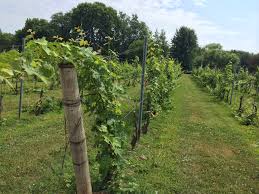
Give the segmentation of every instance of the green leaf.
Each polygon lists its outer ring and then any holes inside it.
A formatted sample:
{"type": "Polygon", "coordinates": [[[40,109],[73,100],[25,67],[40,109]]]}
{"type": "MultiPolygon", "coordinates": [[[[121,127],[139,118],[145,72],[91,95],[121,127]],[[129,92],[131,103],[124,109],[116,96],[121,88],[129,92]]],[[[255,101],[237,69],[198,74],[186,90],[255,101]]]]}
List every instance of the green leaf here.
{"type": "Polygon", "coordinates": [[[13,87],[13,86],[11,82],[6,78],[0,75],[0,81],[3,82],[7,83],[12,89],[13,87]]]}
{"type": "Polygon", "coordinates": [[[63,43],[60,43],[60,45],[66,48],[70,51],[71,51],[71,47],[67,44],[63,43]]]}
{"type": "Polygon", "coordinates": [[[46,46],[42,46],[43,51],[44,50],[46,54],[50,56],[51,52],[51,50],[46,46]]]}
{"type": "Polygon", "coordinates": [[[48,43],[46,39],[44,38],[40,39],[38,39],[34,41],[36,44],[43,46],[47,46],[48,43]]]}
{"type": "Polygon", "coordinates": [[[107,127],[104,125],[100,125],[102,126],[98,127],[99,131],[107,133],[105,132],[108,132],[107,127]]]}
{"type": "Polygon", "coordinates": [[[37,77],[46,84],[48,84],[48,83],[47,79],[43,76],[35,69],[29,66],[25,65],[22,66],[22,67],[24,70],[29,76],[34,75],[37,77]]]}
{"type": "Polygon", "coordinates": [[[11,69],[1,68],[0,71],[1,72],[5,73],[10,76],[13,76],[14,74],[12,70],[11,69]]]}

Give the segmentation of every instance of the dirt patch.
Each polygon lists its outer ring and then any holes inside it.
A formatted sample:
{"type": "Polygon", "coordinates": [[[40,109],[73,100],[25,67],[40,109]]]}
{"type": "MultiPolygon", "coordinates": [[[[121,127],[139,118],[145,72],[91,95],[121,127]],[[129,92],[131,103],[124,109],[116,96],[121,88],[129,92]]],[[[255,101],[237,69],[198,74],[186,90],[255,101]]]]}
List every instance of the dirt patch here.
{"type": "Polygon", "coordinates": [[[231,148],[225,145],[220,145],[214,146],[216,145],[210,145],[205,143],[201,144],[199,143],[194,146],[194,148],[203,154],[207,155],[208,156],[213,156],[218,157],[220,156],[226,158],[230,158],[234,156],[235,154],[234,150],[231,148]]]}
{"type": "Polygon", "coordinates": [[[192,164],[191,165],[191,171],[195,174],[196,174],[202,170],[202,166],[200,164],[194,163],[192,164]]]}
{"type": "Polygon", "coordinates": [[[189,115],[189,121],[193,123],[199,123],[204,122],[204,117],[203,119],[204,115],[203,117],[204,114],[201,108],[202,107],[197,106],[199,105],[193,104],[192,102],[188,102],[185,104],[188,104],[188,108],[186,108],[186,112],[187,110],[190,114],[189,115]]]}
{"type": "Polygon", "coordinates": [[[234,155],[234,150],[233,152],[230,148],[224,147],[223,146],[221,155],[227,158],[233,157],[234,155]]]}
{"type": "Polygon", "coordinates": [[[193,113],[192,113],[190,117],[190,122],[196,123],[200,123],[204,120],[200,117],[200,115],[193,113]]]}

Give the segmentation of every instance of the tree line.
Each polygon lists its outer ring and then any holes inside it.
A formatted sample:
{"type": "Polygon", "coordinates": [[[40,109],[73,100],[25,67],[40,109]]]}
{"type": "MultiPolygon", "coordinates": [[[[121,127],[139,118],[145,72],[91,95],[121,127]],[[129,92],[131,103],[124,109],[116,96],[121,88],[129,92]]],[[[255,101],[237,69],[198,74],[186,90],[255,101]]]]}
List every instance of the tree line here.
{"type": "Polygon", "coordinates": [[[142,50],[143,40],[145,36],[153,37],[155,42],[162,50],[164,56],[173,58],[182,64],[182,68],[186,71],[191,71],[193,67],[203,66],[207,66],[215,68],[220,68],[225,67],[229,60],[234,57],[238,57],[240,61],[239,66],[247,69],[251,72],[255,72],[259,62],[259,54],[253,54],[248,52],[235,50],[229,51],[224,51],[221,45],[214,43],[201,47],[198,45],[197,36],[194,30],[184,26],[177,29],[175,35],[171,40],[171,44],[168,43],[164,29],[153,34],[145,23],[139,20],[137,15],[129,16],[112,8],[102,3],[96,2],[94,3],[82,3],[66,13],[59,12],[52,15],[50,21],[38,18],[28,18],[25,23],[24,27],[13,34],[7,33],[3,33],[0,29],[0,51],[9,50],[14,47],[11,45],[21,45],[21,39],[26,36],[29,29],[32,29],[35,33],[34,38],[46,37],[47,41],[54,41],[57,36],[64,40],[75,39],[77,34],[73,29],[78,26],[86,32],[84,35],[88,42],[87,46],[91,46],[94,50],[99,51],[104,55],[108,55],[110,51],[114,51],[119,55],[119,59],[123,61],[133,61],[137,55],[141,61],[142,57],[142,50]]]}
{"type": "Polygon", "coordinates": [[[199,47],[196,51],[195,57],[193,59],[193,66],[197,68],[200,67],[209,67],[215,69],[219,69],[221,70],[225,68],[230,62],[234,64],[236,64],[236,69],[238,70],[242,68],[246,69],[247,70],[251,73],[255,73],[257,68],[259,64],[259,54],[253,54],[248,52],[235,50],[227,51],[223,50],[223,46],[217,43],[212,43],[200,48],[199,47]]]}

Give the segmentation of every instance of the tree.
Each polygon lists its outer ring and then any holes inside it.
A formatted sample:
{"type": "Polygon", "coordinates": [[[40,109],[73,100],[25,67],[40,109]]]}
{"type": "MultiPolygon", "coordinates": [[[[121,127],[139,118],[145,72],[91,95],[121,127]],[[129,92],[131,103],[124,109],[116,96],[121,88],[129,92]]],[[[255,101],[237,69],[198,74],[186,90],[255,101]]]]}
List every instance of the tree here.
{"type": "Polygon", "coordinates": [[[222,50],[223,48],[221,44],[217,43],[209,43],[211,44],[207,44],[204,48],[206,50],[222,50]]]}
{"type": "MultiPolygon", "coordinates": [[[[116,25],[115,36],[114,42],[114,46],[119,53],[124,53],[120,55],[120,59],[123,60],[131,59],[131,56],[127,55],[130,54],[127,52],[125,53],[126,50],[129,50],[137,44],[133,42],[137,41],[140,45],[139,41],[143,40],[142,41],[142,44],[145,36],[149,35],[149,30],[145,23],[138,20],[138,19],[137,15],[128,16],[125,14],[120,12],[118,16],[119,18],[118,25],[116,25]]],[[[137,56],[141,56],[140,58],[142,58],[142,57],[140,53],[140,55],[137,56]]]]}
{"type": "Polygon", "coordinates": [[[143,40],[138,40],[134,41],[129,45],[128,50],[127,50],[123,53],[127,59],[127,60],[132,61],[136,58],[136,56],[138,57],[141,62],[143,58],[143,48],[144,40],[142,39],[143,40]]]}
{"type": "Polygon", "coordinates": [[[194,53],[194,52],[197,47],[197,37],[195,31],[187,27],[182,26],[179,30],[177,28],[176,33],[172,40],[171,55],[174,58],[179,62],[180,62],[183,68],[183,70],[190,71],[192,70],[192,60],[194,53]]]}
{"type": "Polygon", "coordinates": [[[48,39],[50,39],[51,35],[51,30],[48,21],[44,19],[34,18],[31,19],[27,19],[25,23],[25,26],[20,30],[16,31],[15,36],[16,39],[18,44],[21,44],[22,42],[22,38],[26,37],[27,34],[28,36],[28,30],[30,29],[35,32],[34,38],[40,38],[45,37],[48,39]]]}
{"type": "Polygon", "coordinates": [[[52,15],[49,22],[46,20],[37,18],[27,19],[25,25],[22,29],[16,31],[15,37],[19,45],[21,41],[27,34],[28,29],[35,31],[35,38],[45,37],[49,41],[54,41],[53,36],[58,36],[67,40],[71,38],[76,38],[78,35],[75,28],[78,27],[86,33],[81,35],[87,40],[91,47],[95,50],[101,49],[102,54],[106,55],[109,53],[109,49],[119,53],[120,60],[127,60],[128,53],[124,51],[128,50],[130,45],[135,41],[144,39],[144,36],[149,35],[149,30],[145,23],[140,21],[136,15],[129,16],[121,12],[119,13],[111,7],[106,6],[105,4],[96,2],[97,3],[81,3],[70,11],[66,13],[59,12],[52,15]],[[126,55],[122,53],[127,53],[126,55]]]}
{"type": "Polygon", "coordinates": [[[255,73],[257,69],[259,66],[259,53],[254,55],[253,55],[248,58],[247,65],[247,69],[251,72],[255,73]]]}
{"type": "MultiPolygon", "coordinates": [[[[71,14],[71,26],[75,27],[76,26],[81,26],[81,27],[86,33],[86,38],[90,43],[92,47],[96,50],[102,48],[107,51],[108,50],[108,45],[105,49],[105,43],[107,43],[107,37],[116,38],[114,37],[116,26],[118,22],[118,20],[117,11],[110,7],[105,6],[105,4],[96,2],[97,3],[83,3],[79,4],[76,8],[72,9],[71,14]]],[[[112,44],[110,45],[109,45],[112,50],[114,49],[112,44]]]]}
{"type": "Polygon", "coordinates": [[[5,50],[9,50],[11,49],[13,44],[15,43],[15,39],[13,34],[9,33],[3,33],[0,28],[0,52],[4,51],[5,50]]]}
{"type": "Polygon", "coordinates": [[[238,55],[237,55],[234,53],[229,51],[225,51],[221,48],[223,48],[220,44],[216,43],[212,43],[207,45],[202,48],[197,49],[194,60],[193,61],[193,66],[197,68],[197,67],[201,66],[204,67],[209,66],[210,68],[217,69],[223,69],[230,63],[231,63],[236,67],[234,68],[239,69],[240,67],[240,61],[238,55]]]}
{"type": "Polygon", "coordinates": [[[243,51],[233,50],[232,52],[238,55],[240,59],[240,66],[244,68],[249,66],[249,60],[252,56],[252,54],[248,52],[243,51]]]}
{"type": "Polygon", "coordinates": [[[50,34],[51,32],[51,36],[59,36],[67,40],[70,38],[70,30],[75,26],[72,26],[71,21],[71,12],[66,13],[64,14],[61,12],[57,13],[56,13],[51,16],[51,19],[49,23],[49,28],[51,29],[50,34]]]}
{"type": "Polygon", "coordinates": [[[166,39],[166,35],[164,30],[161,30],[160,34],[156,29],[156,31],[154,35],[154,40],[155,44],[159,44],[157,45],[162,49],[163,53],[163,54],[165,57],[168,56],[170,48],[169,47],[168,43],[166,39]]]}

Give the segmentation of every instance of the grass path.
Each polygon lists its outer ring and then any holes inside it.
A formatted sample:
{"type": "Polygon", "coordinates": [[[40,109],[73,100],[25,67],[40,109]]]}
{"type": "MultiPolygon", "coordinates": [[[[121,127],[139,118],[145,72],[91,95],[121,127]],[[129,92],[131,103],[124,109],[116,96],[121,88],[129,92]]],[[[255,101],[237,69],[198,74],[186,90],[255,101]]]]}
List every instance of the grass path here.
{"type": "MultiPolygon", "coordinates": [[[[136,150],[127,153],[129,163],[124,170],[126,177],[130,179],[135,178],[134,182],[139,185],[137,189],[149,193],[156,191],[162,191],[159,193],[227,193],[240,193],[244,194],[259,193],[259,152],[258,148],[259,140],[259,130],[254,128],[240,125],[236,119],[232,117],[231,112],[226,105],[215,101],[213,97],[198,87],[189,76],[184,75],[180,81],[179,87],[175,90],[173,98],[175,108],[171,111],[162,113],[152,121],[150,130],[147,135],[142,136],[141,141],[136,150]]],[[[67,153],[63,171],[61,166],[64,155],[65,142],[64,137],[63,111],[56,111],[36,117],[28,113],[23,113],[21,121],[17,121],[17,110],[10,108],[17,105],[17,97],[6,95],[5,99],[7,112],[3,116],[7,118],[6,123],[0,126],[0,194],[12,193],[74,193],[73,168],[69,154],[67,153]]],[[[98,176],[95,157],[96,153],[93,135],[90,131],[92,119],[86,115],[84,120],[87,137],[92,181],[96,181],[98,176]]],[[[135,96],[138,90],[129,90],[130,96],[135,96]]],[[[36,95],[30,94],[29,102],[34,102],[36,95]]],[[[47,95],[60,96],[58,89],[55,94],[51,91],[47,95]]],[[[127,105],[125,111],[131,106],[127,105]]],[[[133,130],[130,125],[129,130],[133,130]]]]}
{"type": "Polygon", "coordinates": [[[242,126],[232,117],[230,109],[224,104],[218,102],[211,96],[196,85],[190,76],[184,75],[180,82],[180,86],[177,88],[173,97],[175,109],[171,112],[163,113],[157,118],[153,120],[149,133],[142,137],[141,141],[137,149],[129,154],[129,164],[125,170],[128,176],[135,178],[140,190],[153,192],[158,191],[166,193],[259,193],[259,153],[258,148],[259,130],[253,127],[242,126]]]}

